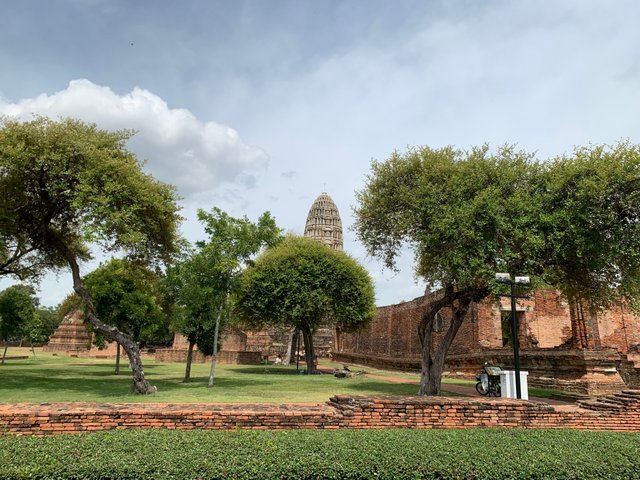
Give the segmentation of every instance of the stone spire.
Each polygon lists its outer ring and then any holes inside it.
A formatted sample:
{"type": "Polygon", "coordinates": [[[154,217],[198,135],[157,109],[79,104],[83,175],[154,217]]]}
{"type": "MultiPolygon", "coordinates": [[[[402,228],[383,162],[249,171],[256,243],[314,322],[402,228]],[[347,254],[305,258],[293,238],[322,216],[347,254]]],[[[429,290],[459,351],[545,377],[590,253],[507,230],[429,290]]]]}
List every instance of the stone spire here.
{"type": "Polygon", "coordinates": [[[343,251],[343,238],[342,225],[338,209],[334,202],[328,194],[324,192],[314,201],[309,211],[307,218],[304,235],[324,244],[335,250],[343,251]]]}

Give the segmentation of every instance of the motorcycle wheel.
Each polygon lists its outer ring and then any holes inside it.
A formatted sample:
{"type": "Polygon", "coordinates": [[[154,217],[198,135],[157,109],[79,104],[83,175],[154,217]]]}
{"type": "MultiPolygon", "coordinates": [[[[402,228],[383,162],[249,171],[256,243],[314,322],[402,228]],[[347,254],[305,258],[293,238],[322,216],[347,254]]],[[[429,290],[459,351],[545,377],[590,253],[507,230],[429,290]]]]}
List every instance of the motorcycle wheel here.
{"type": "Polygon", "coordinates": [[[476,385],[476,389],[479,394],[485,396],[483,395],[487,395],[489,392],[489,390],[488,389],[484,389],[481,382],[477,382],[476,385]]]}

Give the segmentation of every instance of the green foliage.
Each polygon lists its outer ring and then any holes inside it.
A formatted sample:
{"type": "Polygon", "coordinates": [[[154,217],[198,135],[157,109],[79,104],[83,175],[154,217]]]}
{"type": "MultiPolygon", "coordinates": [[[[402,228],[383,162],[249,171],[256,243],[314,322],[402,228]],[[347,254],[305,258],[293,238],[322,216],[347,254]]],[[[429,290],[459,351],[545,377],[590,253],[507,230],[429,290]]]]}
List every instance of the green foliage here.
{"type": "Polygon", "coordinates": [[[168,478],[265,479],[462,479],[485,480],[512,479],[640,479],[637,451],[640,447],[640,436],[636,434],[594,432],[481,429],[475,430],[390,430],[349,430],[327,431],[294,430],[282,431],[207,431],[129,430],[51,437],[0,437],[0,476],[6,480],[63,478],[68,479],[164,479],[168,478]]]}
{"type": "Polygon", "coordinates": [[[49,338],[55,331],[59,325],[61,320],[59,319],[56,308],[48,307],[41,307],[36,309],[36,313],[39,319],[40,329],[39,335],[41,339],[40,342],[47,342],[49,338]]]}
{"type": "Polygon", "coordinates": [[[3,193],[0,205],[0,273],[24,277],[37,276],[47,269],[60,267],[67,263],[61,248],[63,243],[78,258],[89,257],[88,241],[95,241],[109,251],[122,249],[133,257],[152,261],[165,258],[175,250],[176,228],[179,220],[173,187],[160,183],[142,171],[140,162],[124,146],[131,134],[127,131],[108,132],[77,120],[67,119],[56,121],[43,118],[25,122],[4,119],[0,121],[0,189],[3,193]]]}
{"type": "Polygon", "coordinates": [[[638,311],[640,307],[640,146],[622,142],[612,146],[590,146],[576,148],[572,155],[559,157],[547,163],[542,181],[545,188],[543,196],[544,206],[542,221],[546,235],[546,247],[540,262],[544,264],[545,278],[549,283],[564,291],[568,296],[587,299],[591,307],[609,306],[623,299],[638,311]]]}
{"type": "Polygon", "coordinates": [[[313,331],[324,322],[330,323],[345,331],[357,330],[367,325],[375,313],[374,292],[371,280],[366,270],[348,255],[304,237],[288,236],[280,244],[268,249],[243,273],[237,299],[236,309],[244,323],[254,328],[269,324],[286,325],[305,330],[313,331]]]}
{"type": "MultiPolygon", "coordinates": [[[[533,155],[505,146],[492,153],[487,146],[465,151],[450,148],[432,149],[428,147],[413,148],[402,154],[396,152],[384,162],[373,162],[372,171],[363,190],[357,193],[356,232],[370,254],[383,260],[394,269],[396,257],[404,246],[412,247],[415,254],[415,273],[441,293],[422,318],[419,331],[423,352],[423,379],[428,383],[432,377],[440,375],[444,357],[472,301],[480,301],[498,288],[493,278],[496,271],[530,275],[562,291],[573,307],[587,303],[593,310],[623,300],[638,310],[640,305],[640,147],[623,142],[611,147],[593,146],[577,148],[572,155],[541,163],[534,161],[533,155]],[[434,345],[431,332],[435,315],[443,306],[453,306],[454,319],[438,346],[434,345]]],[[[574,336],[581,334],[580,319],[571,319],[574,336]]],[[[438,386],[425,384],[420,388],[437,394],[438,386]]]]}
{"type": "Polygon", "coordinates": [[[423,147],[411,149],[404,154],[395,153],[386,161],[373,163],[365,188],[357,194],[358,206],[355,210],[356,217],[355,230],[370,254],[383,259],[388,267],[395,268],[395,259],[404,244],[415,248],[415,272],[430,284],[440,286],[450,285],[458,289],[471,287],[480,290],[492,285],[495,272],[509,271],[535,273],[537,269],[537,253],[544,245],[539,223],[540,201],[536,193],[536,176],[539,168],[530,155],[505,146],[494,153],[484,146],[466,152],[449,147],[438,149],[423,147]]]}
{"type": "Polygon", "coordinates": [[[210,213],[198,209],[198,217],[209,237],[206,241],[197,242],[196,248],[186,252],[183,259],[168,270],[167,283],[182,311],[177,315],[176,328],[198,346],[203,353],[210,354],[213,350],[213,339],[216,320],[220,312],[222,320],[228,318],[229,310],[228,295],[235,288],[239,272],[263,247],[273,245],[280,241],[280,232],[269,212],[263,213],[256,224],[245,218],[233,218],[218,208],[213,208],[210,213]]]}
{"type": "Polygon", "coordinates": [[[92,298],[97,315],[106,323],[115,326],[121,331],[128,333],[136,342],[154,340],[158,335],[163,336],[167,323],[167,317],[161,306],[161,302],[159,286],[160,279],[159,275],[141,264],[123,259],[113,259],[85,276],[84,283],[92,298]]]}
{"type": "Polygon", "coordinates": [[[0,292],[0,340],[21,340],[27,338],[35,342],[40,340],[36,337],[39,318],[36,313],[35,307],[37,300],[34,295],[34,291],[32,287],[23,285],[13,285],[0,292]]]}
{"type": "Polygon", "coordinates": [[[94,312],[91,298],[83,284],[78,261],[90,257],[90,243],[98,245],[105,251],[123,253],[130,259],[154,266],[172,259],[178,245],[177,227],[180,220],[174,187],[161,183],[143,171],[141,163],[124,145],[133,133],[127,131],[109,132],[74,119],[53,120],[40,117],[24,122],[0,118],[0,261],[0,275],[12,275],[21,278],[38,278],[44,271],[69,266],[75,289],[87,308],[87,318],[96,331],[121,344],[129,356],[135,390],[140,393],[151,393],[156,390],[145,381],[138,346],[125,334],[101,322],[94,312]]]}

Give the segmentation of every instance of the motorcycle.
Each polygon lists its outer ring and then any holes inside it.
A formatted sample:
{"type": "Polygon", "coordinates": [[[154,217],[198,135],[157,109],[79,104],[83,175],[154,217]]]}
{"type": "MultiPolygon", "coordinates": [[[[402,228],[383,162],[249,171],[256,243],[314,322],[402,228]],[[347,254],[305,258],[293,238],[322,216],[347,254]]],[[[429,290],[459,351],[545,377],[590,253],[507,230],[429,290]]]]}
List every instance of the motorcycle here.
{"type": "Polygon", "coordinates": [[[492,396],[497,397],[501,396],[500,377],[501,368],[496,366],[485,364],[476,376],[476,389],[478,393],[484,396],[492,396]]]}

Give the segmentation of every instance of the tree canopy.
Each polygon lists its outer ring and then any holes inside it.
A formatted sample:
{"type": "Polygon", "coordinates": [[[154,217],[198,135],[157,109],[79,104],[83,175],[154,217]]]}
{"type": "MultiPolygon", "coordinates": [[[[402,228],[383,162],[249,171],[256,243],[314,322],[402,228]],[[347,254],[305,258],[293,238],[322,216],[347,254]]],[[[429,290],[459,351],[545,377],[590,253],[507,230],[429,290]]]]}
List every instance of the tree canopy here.
{"type": "Polygon", "coordinates": [[[215,207],[209,212],[198,210],[198,217],[208,235],[208,240],[197,242],[195,248],[185,254],[185,258],[168,270],[168,282],[178,303],[183,309],[176,326],[180,332],[186,335],[189,341],[189,349],[185,374],[185,381],[189,379],[191,358],[193,346],[197,344],[202,353],[212,355],[212,364],[209,385],[213,386],[219,332],[224,325],[222,321],[229,316],[229,295],[236,288],[238,274],[262,248],[275,244],[281,239],[280,230],[269,212],[263,213],[255,224],[247,218],[235,218],[215,207]]]}
{"type": "MultiPolygon", "coordinates": [[[[26,285],[13,285],[0,292],[0,340],[22,340],[28,336],[32,342],[39,339],[34,337],[38,332],[38,328],[40,322],[36,312],[37,299],[35,297],[33,288],[26,285]]],[[[5,363],[6,345],[2,357],[2,363],[5,363]]]]}
{"type": "MultiPolygon", "coordinates": [[[[126,333],[136,342],[155,339],[157,334],[162,335],[168,326],[168,319],[163,307],[160,289],[160,276],[142,264],[124,259],[113,259],[84,276],[84,283],[92,299],[96,313],[102,321],[117,328],[122,332],[126,333]]],[[[116,369],[115,373],[119,374],[120,344],[117,348],[116,369]]]]}
{"type": "Polygon", "coordinates": [[[33,288],[25,285],[13,285],[0,292],[0,340],[6,340],[13,339],[18,340],[22,340],[33,321],[36,314],[37,299],[35,299],[33,288]]]}
{"type": "Polygon", "coordinates": [[[109,252],[122,251],[130,258],[153,265],[170,258],[176,249],[177,227],[180,220],[174,188],[158,181],[143,171],[141,163],[124,145],[133,133],[126,131],[111,132],[99,129],[94,125],[72,119],[54,120],[43,118],[22,122],[4,118],[0,122],[0,189],[3,193],[0,199],[0,274],[10,274],[21,278],[36,277],[47,270],[68,266],[71,270],[75,289],[87,306],[88,318],[94,329],[123,345],[131,362],[135,391],[148,393],[154,390],[145,379],[137,347],[129,336],[99,320],[81,278],[79,261],[90,257],[90,245],[94,244],[109,252]]]}
{"type": "Polygon", "coordinates": [[[497,271],[532,275],[563,291],[566,295],[588,299],[591,306],[597,307],[615,299],[637,299],[640,269],[638,244],[640,203],[638,192],[640,157],[637,146],[621,143],[613,147],[593,146],[579,148],[571,155],[539,163],[532,155],[509,146],[502,147],[493,152],[486,146],[464,151],[450,147],[435,149],[427,147],[413,148],[405,153],[396,152],[383,162],[374,162],[365,186],[357,195],[355,230],[370,254],[383,260],[388,267],[394,268],[396,259],[404,246],[412,247],[415,255],[415,273],[427,281],[430,289],[440,292],[422,319],[418,330],[422,346],[422,371],[421,394],[438,394],[445,355],[472,301],[481,301],[496,288],[493,278],[497,271]],[[432,333],[435,316],[445,305],[453,308],[453,320],[436,346],[432,333]]]}
{"type": "Polygon", "coordinates": [[[242,275],[235,308],[242,322],[253,328],[260,328],[265,325],[287,325],[299,329],[303,334],[308,372],[313,373],[315,369],[313,359],[314,355],[312,333],[323,324],[332,324],[344,331],[354,331],[365,327],[375,315],[374,290],[368,272],[346,253],[333,250],[311,239],[289,235],[277,245],[268,249],[256,259],[255,263],[247,268],[242,275]]]}
{"type": "Polygon", "coordinates": [[[87,274],[84,278],[85,285],[92,298],[95,310],[101,320],[130,335],[135,341],[150,340],[154,338],[154,334],[161,332],[166,324],[166,316],[162,306],[161,292],[159,287],[160,277],[157,273],[149,269],[145,265],[123,259],[113,259],[87,274]]]}

